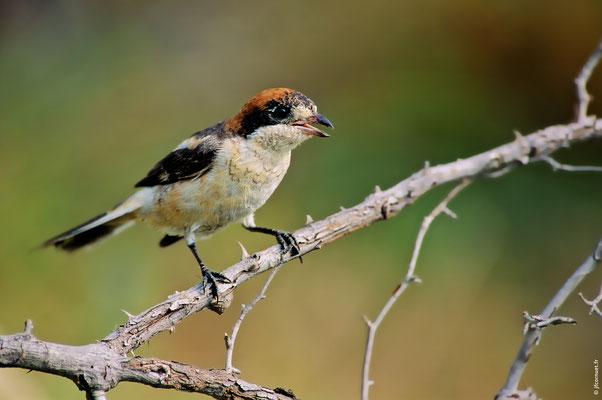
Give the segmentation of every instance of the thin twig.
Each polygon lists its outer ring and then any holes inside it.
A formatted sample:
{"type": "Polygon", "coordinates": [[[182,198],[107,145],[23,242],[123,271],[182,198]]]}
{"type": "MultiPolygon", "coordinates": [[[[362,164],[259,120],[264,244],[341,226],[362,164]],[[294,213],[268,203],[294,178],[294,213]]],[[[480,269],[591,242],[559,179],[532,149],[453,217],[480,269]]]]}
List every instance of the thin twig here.
{"type": "Polygon", "coordinates": [[[594,172],[602,172],[602,166],[574,166],[561,163],[555,160],[551,157],[546,155],[539,157],[539,159],[546,162],[552,166],[553,170],[560,170],[572,172],[579,172],[583,171],[594,172]]]}
{"type": "Polygon", "coordinates": [[[416,264],[425,235],[430,226],[433,221],[439,214],[445,213],[455,218],[457,217],[447,207],[448,203],[463,189],[471,183],[471,180],[466,179],[454,188],[450,192],[429,215],[425,217],[419,230],[413,252],[406,275],[405,276],[380,311],[376,319],[373,322],[364,316],[364,320],[368,327],[368,336],[366,344],[362,375],[362,385],[361,400],[368,400],[369,396],[369,389],[373,382],[369,379],[371,361],[375,336],[378,328],[396,301],[411,283],[420,282],[420,280],[415,274],[416,264]]]}
{"type": "Polygon", "coordinates": [[[598,306],[602,301],[602,288],[601,286],[599,294],[595,298],[591,300],[587,300],[581,292],[577,294],[580,296],[584,303],[590,306],[590,309],[589,314],[595,313],[602,317],[602,311],[598,306]]]}
{"type": "Polygon", "coordinates": [[[247,305],[243,304],[242,307],[241,312],[238,318],[235,322],[232,329],[231,335],[225,334],[226,356],[225,370],[228,374],[233,372],[240,373],[240,370],[233,367],[232,358],[233,360],[233,353],[237,336],[241,325],[246,316],[259,301],[265,299],[265,294],[274,277],[283,264],[280,264],[273,269],[256,297],[247,305]]]}
{"type": "Polygon", "coordinates": [[[584,122],[587,118],[587,112],[589,104],[592,98],[587,91],[586,85],[594,69],[602,56],[602,40],[589,58],[574,81],[577,95],[576,117],[577,121],[584,122]]]}
{"type": "MultiPolygon", "coordinates": [[[[506,382],[496,395],[495,400],[516,399],[518,391],[518,385],[526,367],[528,361],[535,346],[540,340],[543,330],[537,327],[530,326],[527,330],[521,346],[511,367],[506,382]]],[[[541,313],[539,317],[542,321],[551,318],[569,296],[586,276],[593,271],[600,262],[602,255],[602,237],[593,252],[589,255],[562,286],[547,305],[541,313]]]]}
{"type": "Polygon", "coordinates": [[[523,317],[525,321],[525,325],[523,330],[523,334],[525,334],[531,329],[542,329],[550,325],[571,324],[575,324],[577,323],[573,318],[562,316],[557,316],[546,318],[540,315],[530,315],[527,311],[523,311],[523,317]]]}

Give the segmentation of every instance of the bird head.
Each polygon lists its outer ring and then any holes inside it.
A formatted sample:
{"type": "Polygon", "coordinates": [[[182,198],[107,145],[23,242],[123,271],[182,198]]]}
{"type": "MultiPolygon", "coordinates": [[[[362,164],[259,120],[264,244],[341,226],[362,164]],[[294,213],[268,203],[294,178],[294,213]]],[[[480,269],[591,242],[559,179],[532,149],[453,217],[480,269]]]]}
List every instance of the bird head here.
{"type": "Polygon", "coordinates": [[[239,113],[225,122],[229,131],[247,140],[251,140],[263,146],[278,151],[289,151],[312,136],[321,137],[326,137],[330,135],[311,125],[317,124],[333,128],[332,123],[325,117],[317,112],[317,108],[313,101],[298,91],[284,88],[265,89],[246,102],[239,113]]]}

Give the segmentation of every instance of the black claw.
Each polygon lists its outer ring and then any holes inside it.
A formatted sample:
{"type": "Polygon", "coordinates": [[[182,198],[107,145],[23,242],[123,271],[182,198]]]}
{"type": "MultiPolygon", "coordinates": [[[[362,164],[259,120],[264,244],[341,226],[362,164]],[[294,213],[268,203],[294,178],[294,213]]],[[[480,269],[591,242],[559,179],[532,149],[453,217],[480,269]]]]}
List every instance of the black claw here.
{"type": "Polygon", "coordinates": [[[245,227],[250,231],[254,232],[258,232],[268,234],[274,236],[281,247],[281,256],[282,256],[290,252],[293,258],[297,256],[302,264],[303,260],[300,254],[301,252],[299,244],[297,240],[292,233],[280,230],[268,228],[258,227],[245,227]]]}
{"type": "Polygon", "coordinates": [[[297,256],[302,264],[303,261],[300,255],[300,247],[297,240],[291,233],[284,231],[278,231],[276,238],[279,244],[280,244],[282,248],[281,255],[287,254],[290,250],[293,257],[297,256]]]}
{"type": "Polygon", "coordinates": [[[230,279],[218,272],[210,269],[203,265],[201,268],[203,276],[202,283],[204,288],[208,283],[210,286],[210,288],[213,298],[215,298],[218,303],[220,299],[217,287],[217,282],[224,283],[231,283],[230,279]]]}

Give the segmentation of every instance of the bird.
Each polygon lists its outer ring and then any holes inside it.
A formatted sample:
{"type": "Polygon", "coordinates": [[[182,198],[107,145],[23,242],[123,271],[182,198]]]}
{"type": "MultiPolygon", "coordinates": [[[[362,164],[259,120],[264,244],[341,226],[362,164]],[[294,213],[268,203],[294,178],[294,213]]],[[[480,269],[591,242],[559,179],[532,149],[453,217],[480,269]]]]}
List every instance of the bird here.
{"type": "Polygon", "coordinates": [[[207,267],[197,252],[196,239],[208,237],[230,224],[239,220],[247,230],[274,236],[281,247],[281,254],[300,255],[299,244],[292,234],[283,230],[256,226],[254,214],[271,196],[282,180],[289,167],[292,150],[311,137],[326,137],[330,135],[312,125],[319,125],[334,128],[333,124],[324,116],[318,113],[316,104],[301,92],[286,88],[272,88],[261,91],[245,103],[237,114],[191,135],[152,167],[146,175],[134,185],[138,190],[128,198],[107,211],[42,243],[42,247],[52,246],[70,252],[90,245],[138,222],[143,222],[164,234],[158,245],[164,248],[183,239],[201,269],[203,289],[208,285],[214,298],[219,301],[217,282],[230,282],[226,276],[207,267]]]}

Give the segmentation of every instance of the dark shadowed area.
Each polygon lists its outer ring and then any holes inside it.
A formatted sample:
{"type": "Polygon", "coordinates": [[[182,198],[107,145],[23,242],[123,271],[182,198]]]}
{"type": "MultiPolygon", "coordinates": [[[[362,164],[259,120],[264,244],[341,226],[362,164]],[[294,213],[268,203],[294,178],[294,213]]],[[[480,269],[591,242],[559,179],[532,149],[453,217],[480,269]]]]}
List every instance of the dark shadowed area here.
{"type": "MultiPolygon", "coordinates": [[[[183,243],[160,249],[161,234],[139,225],[88,251],[66,254],[52,249],[32,250],[39,243],[106,210],[125,198],[158,160],[187,136],[234,114],[252,94],[269,87],[292,87],[305,93],[336,126],[329,139],[313,139],[294,152],[291,168],[277,192],[256,215],[257,224],[291,230],[304,225],[308,213],[316,220],[360,201],[377,186],[389,187],[422,167],[427,160],[433,165],[467,157],[513,140],[515,130],[524,133],[573,119],[573,79],[602,36],[602,3],[598,0],[550,1],[446,1],[298,2],[86,1],[0,1],[0,281],[0,335],[22,331],[24,319],[33,318],[36,337],[69,345],[95,342],[127,318],[121,309],[134,314],[199,281],[198,267],[183,243]]],[[[439,217],[428,232],[416,272],[424,282],[407,290],[379,330],[373,359],[371,399],[491,399],[502,384],[521,341],[522,310],[537,314],[601,237],[602,173],[556,172],[542,163],[521,167],[499,179],[477,181],[449,204],[459,218],[439,217]]],[[[240,331],[233,362],[245,380],[268,386],[291,388],[302,399],[358,399],[366,328],[360,316],[374,316],[405,272],[421,221],[453,186],[445,186],[428,193],[396,218],[364,229],[282,268],[262,302],[250,313],[240,331]]],[[[602,358],[602,319],[591,314],[575,293],[559,313],[577,319],[578,325],[550,327],[532,357],[523,381],[545,399],[592,399],[593,361],[602,358]]],[[[222,316],[203,311],[142,347],[135,354],[180,361],[206,368],[224,367],[224,332],[229,332],[242,304],[254,297],[264,278],[260,277],[238,289],[234,305],[222,316]]],[[[83,399],[83,394],[64,378],[16,370],[0,370],[0,399],[83,399]]],[[[220,271],[239,259],[239,240],[252,252],[273,244],[272,238],[247,232],[236,224],[197,246],[209,266],[220,271]]],[[[187,399],[194,395],[122,383],[107,395],[111,399],[187,399]]],[[[602,165],[602,143],[586,143],[557,154],[558,161],[581,165],[602,165]]],[[[602,115],[602,69],[597,70],[588,85],[595,98],[589,112],[602,115]]],[[[579,288],[589,299],[599,292],[602,273],[598,270],[579,288]]]]}

